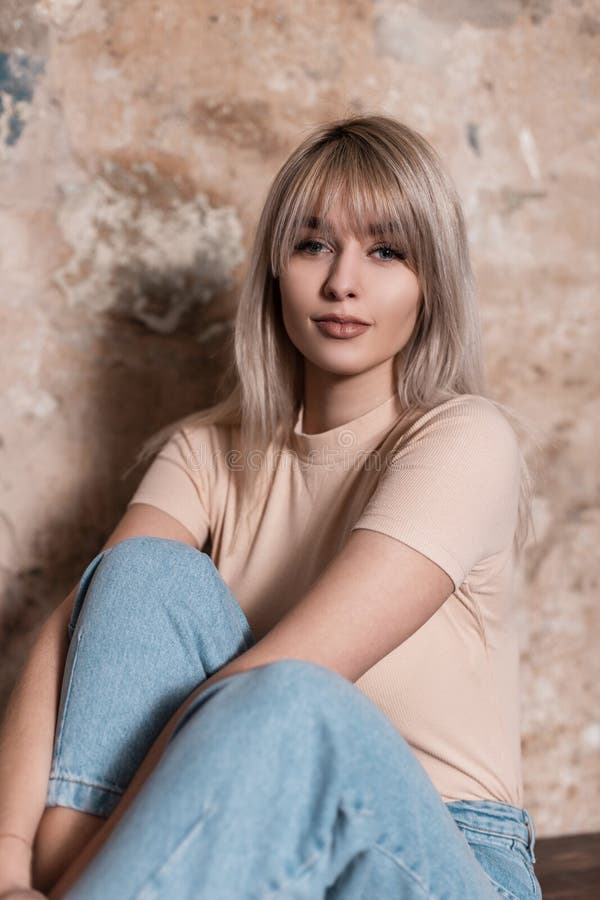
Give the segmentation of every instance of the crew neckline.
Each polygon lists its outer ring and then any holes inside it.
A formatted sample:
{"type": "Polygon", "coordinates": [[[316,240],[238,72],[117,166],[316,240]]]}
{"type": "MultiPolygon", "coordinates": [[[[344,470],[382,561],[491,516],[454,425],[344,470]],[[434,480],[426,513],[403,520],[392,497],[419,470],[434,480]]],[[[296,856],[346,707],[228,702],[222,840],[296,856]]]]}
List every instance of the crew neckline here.
{"type": "Polygon", "coordinates": [[[352,420],[325,431],[309,434],[301,430],[304,407],[301,405],[291,437],[292,447],[301,458],[308,459],[315,465],[331,465],[353,456],[359,451],[367,449],[384,432],[389,430],[397,421],[401,414],[401,404],[396,394],[382,403],[352,420]]]}

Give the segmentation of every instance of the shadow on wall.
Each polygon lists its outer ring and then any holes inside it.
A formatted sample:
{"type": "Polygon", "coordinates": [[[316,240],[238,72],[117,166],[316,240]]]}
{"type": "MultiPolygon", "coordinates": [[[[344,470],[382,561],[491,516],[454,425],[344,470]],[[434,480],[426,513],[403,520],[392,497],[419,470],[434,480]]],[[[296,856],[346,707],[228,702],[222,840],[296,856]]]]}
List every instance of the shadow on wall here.
{"type": "Polygon", "coordinates": [[[62,601],[117,523],[145,468],[141,466],[124,476],[145,438],[167,423],[216,401],[214,391],[232,355],[232,322],[237,296],[236,268],[244,256],[241,227],[234,209],[214,207],[186,181],[160,169],[154,162],[138,161],[129,164],[109,162],[95,179],[74,186],[61,205],[58,214],[62,233],[73,252],[55,277],[67,303],[60,316],[74,352],[46,374],[45,388],[66,423],[66,435],[85,435],[91,446],[66,446],[66,458],[77,462],[68,497],[59,505],[39,510],[39,523],[31,540],[31,556],[39,562],[9,579],[2,605],[0,633],[5,652],[4,680],[0,687],[0,705],[3,709],[17,672],[46,616],[62,601]]]}

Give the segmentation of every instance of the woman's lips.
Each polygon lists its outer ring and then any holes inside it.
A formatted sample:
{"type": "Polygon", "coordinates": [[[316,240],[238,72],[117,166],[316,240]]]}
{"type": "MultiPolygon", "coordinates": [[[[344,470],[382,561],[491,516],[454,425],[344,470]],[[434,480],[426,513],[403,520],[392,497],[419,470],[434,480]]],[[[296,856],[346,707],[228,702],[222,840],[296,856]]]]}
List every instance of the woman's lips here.
{"type": "Polygon", "coordinates": [[[342,323],[330,320],[316,320],[315,323],[321,332],[331,337],[339,339],[345,339],[352,338],[362,333],[368,329],[371,325],[354,322],[342,323]]]}

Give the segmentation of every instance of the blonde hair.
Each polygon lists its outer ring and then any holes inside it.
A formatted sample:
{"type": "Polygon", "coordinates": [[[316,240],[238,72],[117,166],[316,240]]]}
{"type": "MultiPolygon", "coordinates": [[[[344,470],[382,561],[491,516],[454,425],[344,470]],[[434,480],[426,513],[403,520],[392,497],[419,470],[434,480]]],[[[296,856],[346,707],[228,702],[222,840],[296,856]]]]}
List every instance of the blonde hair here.
{"type": "MultiPolygon", "coordinates": [[[[287,445],[302,403],[302,356],[287,336],[281,315],[278,276],[290,257],[304,220],[316,216],[323,220],[332,204],[340,199],[350,228],[359,235],[369,220],[386,224],[386,234],[397,241],[407,255],[405,262],[417,275],[422,295],[412,336],[394,360],[397,391],[407,428],[426,411],[462,393],[486,397],[532,438],[532,433],[513,410],[491,397],[484,377],[480,325],[464,218],[458,194],[438,155],[426,139],[405,124],[384,115],[362,115],[323,124],[311,131],[280,168],[271,186],[258,223],[245,277],[242,283],[234,326],[233,356],[219,388],[227,384],[227,394],[222,401],[169,424],[146,440],[133,465],[158,451],[177,429],[213,423],[239,426],[241,455],[256,451],[267,455],[287,445]]],[[[531,518],[532,479],[521,448],[521,489],[514,547],[519,555],[527,537],[531,518]]],[[[269,471],[265,465],[250,479],[250,468],[244,465],[236,472],[248,514],[263,486],[260,474],[269,471]]]]}

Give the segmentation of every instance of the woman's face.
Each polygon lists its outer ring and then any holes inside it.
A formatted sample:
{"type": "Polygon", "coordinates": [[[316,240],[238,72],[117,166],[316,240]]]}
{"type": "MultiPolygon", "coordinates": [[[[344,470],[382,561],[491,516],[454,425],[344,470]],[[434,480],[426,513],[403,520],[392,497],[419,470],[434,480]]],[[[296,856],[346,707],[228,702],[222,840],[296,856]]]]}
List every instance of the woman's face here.
{"type": "Polygon", "coordinates": [[[351,376],[379,368],[388,385],[395,355],[407,344],[415,325],[420,295],[418,280],[402,259],[402,248],[394,247],[380,232],[361,239],[346,229],[340,209],[336,206],[330,210],[328,221],[332,229],[329,237],[314,219],[303,228],[286,268],[280,273],[279,282],[284,326],[291,341],[309,364],[324,372],[339,376],[351,376]],[[353,316],[369,324],[362,333],[345,338],[327,333],[314,319],[329,315],[353,316]]]}

